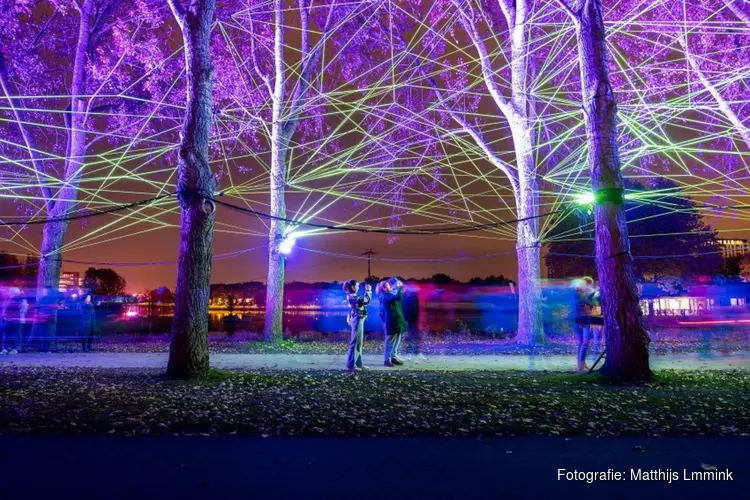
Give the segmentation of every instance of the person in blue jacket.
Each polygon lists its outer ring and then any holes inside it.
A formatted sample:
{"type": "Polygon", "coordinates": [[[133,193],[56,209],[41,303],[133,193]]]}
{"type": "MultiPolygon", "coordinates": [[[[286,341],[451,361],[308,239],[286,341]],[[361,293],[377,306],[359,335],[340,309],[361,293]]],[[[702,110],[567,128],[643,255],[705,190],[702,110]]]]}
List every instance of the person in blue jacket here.
{"type": "Polygon", "coordinates": [[[343,284],[343,289],[347,296],[347,302],[350,308],[348,316],[348,322],[351,328],[351,334],[346,364],[349,371],[361,371],[368,368],[362,364],[362,357],[364,334],[364,325],[367,315],[367,307],[371,300],[372,292],[369,284],[365,284],[365,293],[358,296],[359,284],[356,280],[350,280],[343,284]]]}

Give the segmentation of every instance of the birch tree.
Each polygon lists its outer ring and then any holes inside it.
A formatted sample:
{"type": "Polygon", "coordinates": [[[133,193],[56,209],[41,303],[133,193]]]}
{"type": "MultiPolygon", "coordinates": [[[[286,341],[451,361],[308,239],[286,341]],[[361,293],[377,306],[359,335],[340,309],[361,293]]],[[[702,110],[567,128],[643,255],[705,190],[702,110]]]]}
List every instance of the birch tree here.
{"type": "MultiPolygon", "coordinates": [[[[137,72],[144,53],[134,42],[139,27],[151,23],[140,0],[125,2],[121,0],[51,0],[39,2],[18,1],[5,3],[0,9],[0,95],[8,104],[10,126],[2,130],[3,144],[10,157],[18,157],[17,164],[31,166],[20,169],[36,178],[30,200],[39,201],[35,215],[42,213],[48,221],[43,227],[37,278],[37,289],[58,287],[61,272],[63,251],[70,217],[76,209],[80,183],[85,173],[88,155],[93,145],[104,138],[106,134],[94,134],[95,123],[123,121],[113,112],[127,105],[123,99],[112,98],[122,89],[121,81],[127,74],[137,72]],[[54,113],[63,97],[68,105],[54,113]]],[[[55,317],[51,323],[35,322],[32,336],[43,335],[42,328],[55,328],[55,317]]],[[[146,52],[152,47],[148,41],[140,40],[146,52]]]]}
{"type": "MultiPolygon", "coordinates": [[[[507,178],[514,196],[516,214],[519,221],[516,228],[516,250],[518,265],[519,313],[516,341],[525,344],[543,341],[544,336],[541,307],[539,205],[539,176],[534,154],[536,143],[536,103],[533,94],[536,59],[532,55],[533,45],[530,24],[535,2],[531,0],[498,0],[494,2],[477,2],[473,0],[447,0],[436,5],[431,11],[438,14],[428,19],[430,28],[440,22],[453,23],[464,32],[480,66],[483,83],[494,107],[510,131],[515,162],[505,161],[501,144],[489,139],[475,119],[457,108],[456,103],[468,89],[450,85],[449,81],[440,82],[435,78],[426,58],[415,54],[415,50],[407,43],[403,27],[398,33],[399,50],[409,54],[436,97],[441,111],[449,116],[458,128],[453,133],[468,136],[488,162],[500,171],[507,178]],[[489,47],[486,40],[494,38],[496,29],[504,29],[502,36],[509,40],[510,50],[505,56],[509,63],[510,88],[503,88],[499,81],[506,69],[489,47]]],[[[423,38],[422,46],[444,46],[444,42],[436,40],[446,35],[434,33],[423,38]]],[[[446,55],[443,64],[451,67],[446,55]]],[[[420,9],[429,6],[420,3],[420,9]]]]}

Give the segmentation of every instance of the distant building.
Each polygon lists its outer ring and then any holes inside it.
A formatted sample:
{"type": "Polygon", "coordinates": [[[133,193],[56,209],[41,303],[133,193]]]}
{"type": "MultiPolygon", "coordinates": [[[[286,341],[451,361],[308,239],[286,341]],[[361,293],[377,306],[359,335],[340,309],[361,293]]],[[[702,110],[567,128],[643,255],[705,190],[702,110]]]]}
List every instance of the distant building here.
{"type": "Polygon", "coordinates": [[[79,272],[62,272],[59,283],[59,292],[65,292],[79,289],[81,286],[81,280],[79,272]]]}
{"type": "Polygon", "coordinates": [[[722,255],[724,258],[739,257],[750,253],[750,240],[744,239],[718,239],[718,243],[722,251],[722,255]]]}

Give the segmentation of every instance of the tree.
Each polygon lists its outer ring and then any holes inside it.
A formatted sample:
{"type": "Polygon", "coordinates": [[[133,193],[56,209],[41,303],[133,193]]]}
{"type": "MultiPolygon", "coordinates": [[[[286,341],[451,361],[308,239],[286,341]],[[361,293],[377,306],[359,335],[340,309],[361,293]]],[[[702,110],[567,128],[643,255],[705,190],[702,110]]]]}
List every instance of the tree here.
{"type": "MultiPolygon", "coordinates": [[[[637,281],[655,283],[677,280],[685,282],[701,276],[712,276],[718,268],[721,259],[716,238],[716,232],[704,222],[697,204],[691,201],[674,182],[663,179],[655,179],[645,186],[633,181],[625,181],[624,186],[631,199],[625,203],[634,274],[637,281]]],[[[597,272],[594,257],[593,225],[580,213],[571,213],[556,225],[555,233],[545,245],[548,252],[545,258],[549,276],[556,279],[589,276],[595,277],[597,272]]]]}
{"type": "Polygon", "coordinates": [[[240,10],[227,15],[221,27],[232,50],[225,51],[236,65],[233,71],[241,85],[236,85],[228,104],[232,108],[242,107],[242,114],[238,118],[248,124],[246,129],[258,132],[251,140],[257,147],[253,154],[267,153],[269,157],[270,219],[268,223],[269,245],[265,305],[264,339],[270,343],[282,340],[285,267],[286,256],[279,250],[282,242],[295,228],[287,223],[287,187],[292,159],[311,154],[320,155],[336,141],[326,134],[324,108],[327,98],[323,91],[328,82],[322,75],[332,72],[331,63],[324,56],[329,40],[336,34],[343,37],[342,26],[351,20],[350,11],[363,8],[358,4],[331,0],[324,2],[274,0],[268,5],[249,0],[245,0],[240,10]]]}
{"type": "Polygon", "coordinates": [[[596,243],[596,264],[601,290],[601,299],[607,354],[602,373],[613,378],[630,381],[644,381],[650,379],[648,344],[650,340],[643,322],[633,270],[623,196],[623,185],[617,141],[617,106],[609,79],[608,58],[601,0],[577,0],[572,8],[563,0],[556,0],[572,21],[575,29],[581,78],[582,107],[586,126],[588,164],[596,201],[594,211],[596,243]]]}
{"type": "Polygon", "coordinates": [[[743,255],[739,262],[739,270],[738,275],[745,281],[750,281],[750,255],[743,255]]]}
{"type": "Polygon", "coordinates": [[[289,145],[296,131],[304,100],[314,78],[325,43],[331,31],[335,3],[330,6],[324,22],[320,27],[322,38],[314,48],[311,44],[310,38],[311,4],[306,0],[298,0],[296,11],[300,18],[299,37],[300,66],[293,81],[289,82],[287,76],[288,63],[285,51],[285,35],[288,28],[284,23],[285,9],[282,0],[273,0],[274,25],[273,58],[273,78],[256,67],[262,80],[266,82],[272,100],[271,132],[270,137],[271,153],[270,186],[272,219],[269,226],[269,256],[265,307],[264,340],[271,342],[280,342],[283,337],[283,294],[285,270],[285,257],[280,251],[280,245],[287,235],[285,190],[289,145]]]}
{"type": "Polygon", "coordinates": [[[439,273],[432,276],[431,280],[434,284],[441,285],[447,285],[457,283],[455,280],[446,274],[439,273]]]}
{"type": "Polygon", "coordinates": [[[216,0],[192,0],[186,9],[181,0],[167,0],[180,30],[184,46],[186,94],[185,111],[178,154],[177,185],[181,215],[180,240],[175,297],[175,306],[167,376],[173,379],[191,379],[205,376],[209,369],[208,334],[208,313],[215,213],[214,195],[217,183],[209,165],[209,142],[212,118],[212,96],[213,74],[210,49],[211,30],[216,0]]]}
{"type": "MultiPolygon", "coordinates": [[[[153,56],[152,45],[140,37],[154,21],[143,4],[147,0],[43,0],[35,2],[4,2],[0,8],[0,96],[7,104],[2,112],[10,125],[2,128],[3,149],[18,167],[20,177],[34,180],[21,183],[18,191],[33,191],[31,196],[19,196],[27,213],[46,216],[48,222],[44,224],[36,276],[38,293],[46,286],[57,288],[61,273],[62,257],[70,216],[75,213],[79,194],[79,185],[90,162],[88,158],[93,146],[104,138],[129,137],[128,124],[140,123],[133,109],[148,101],[149,94],[140,95],[128,103],[124,95],[136,93],[130,86],[134,74],[136,80],[145,74],[153,56]],[[113,124],[110,134],[94,134],[95,124],[113,124]],[[59,106],[62,99],[67,105],[59,106]]],[[[39,328],[55,328],[56,315],[51,321],[34,322],[32,335],[40,335],[39,328]]]]}
{"type": "Polygon", "coordinates": [[[723,260],[718,270],[718,276],[726,280],[736,280],[741,277],[745,280],[743,262],[744,259],[746,261],[745,257],[734,256],[732,257],[728,257],[723,260]]]}
{"type": "MultiPolygon", "coordinates": [[[[401,50],[411,55],[411,62],[422,75],[437,99],[439,109],[459,128],[449,133],[464,147],[470,143],[481,152],[482,156],[508,179],[514,199],[516,215],[519,221],[516,225],[516,243],[518,264],[519,312],[516,341],[525,344],[544,341],[540,287],[539,176],[535,158],[537,117],[536,104],[533,90],[536,84],[536,66],[539,53],[531,37],[531,20],[535,3],[527,0],[501,0],[494,2],[467,0],[445,0],[431,11],[429,25],[434,26],[441,21],[456,24],[449,29],[451,33],[462,29],[478,58],[482,82],[510,133],[515,161],[509,162],[503,158],[504,147],[489,138],[493,133],[483,131],[482,124],[473,117],[475,107],[464,105],[468,95],[476,95],[476,89],[472,89],[472,94],[467,93],[466,74],[460,75],[452,82],[444,78],[442,87],[428,67],[429,62],[441,58],[435,47],[445,47],[445,42],[434,37],[424,37],[427,55],[418,57],[412,53],[403,30],[398,33],[397,41],[401,50]],[[488,49],[488,42],[499,29],[507,34],[508,45],[501,44],[494,50],[488,49]],[[503,78],[511,83],[508,89],[503,89],[501,82],[503,78]],[[505,51],[502,57],[495,57],[495,51],[505,51]],[[469,141],[460,139],[461,135],[469,136],[469,141]],[[507,66],[502,66],[503,59],[508,61],[507,66]]],[[[440,69],[454,67],[456,63],[449,60],[450,54],[443,54],[440,69]]],[[[496,129],[498,120],[488,120],[489,129],[496,129]]]]}
{"type": "Polygon", "coordinates": [[[83,288],[95,295],[106,296],[117,296],[124,295],[126,290],[127,284],[126,280],[116,272],[109,268],[88,268],[85,272],[83,282],[83,288]]]}

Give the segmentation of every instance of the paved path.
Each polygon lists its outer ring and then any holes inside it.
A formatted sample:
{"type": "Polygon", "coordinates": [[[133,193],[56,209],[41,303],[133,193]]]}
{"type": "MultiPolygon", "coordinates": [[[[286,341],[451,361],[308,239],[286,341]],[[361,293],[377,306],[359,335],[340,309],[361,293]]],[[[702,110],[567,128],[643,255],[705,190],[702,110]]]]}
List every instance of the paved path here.
{"type": "Polygon", "coordinates": [[[733,500],[746,498],[750,487],[750,438],[579,438],[545,437],[451,438],[239,438],[157,437],[141,438],[39,436],[35,437],[0,437],[0,498],[11,500],[48,499],[164,500],[249,499],[418,499],[580,499],[700,499],[733,500]],[[620,472],[625,479],[593,482],[558,480],[558,470],[590,472],[620,472]],[[684,481],[684,473],[699,472],[710,466],[732,473],[732,481],[684,481]],[[631,470],[677,471],[679,481],[634,481],[631,470]]]}
{"type": "MultiPolygon", "coordinates": [[[[505,355],[478,355],[474,356],[434,356],[423,362],[408,362],[402,369],[429,370],[531,370],[572,371],[576,367],[572,356],[553,355],[549,356],[505,355]]],[[[69,367],[130,368],[166,368],[168,353],[69,353],[49,354],[23,353],[25,354],[0,356],[0,365],[69,367]]],[[[345,357],[341,355],[246,354],[211,354],[211,365],[216,368],[231,369],[267,369],[302,370],[307,369],[344,370],[345,357]]],[[[750,370],[750,353],[746,352],[728,356],[702,357],[697,354],[651,355],[652,368],[689,369],[741,369],[750,370]]],[[[375,356],[365,356],[365,363],[374,369],[387,370],[382,365],[382,358],[375,356]]]]}

